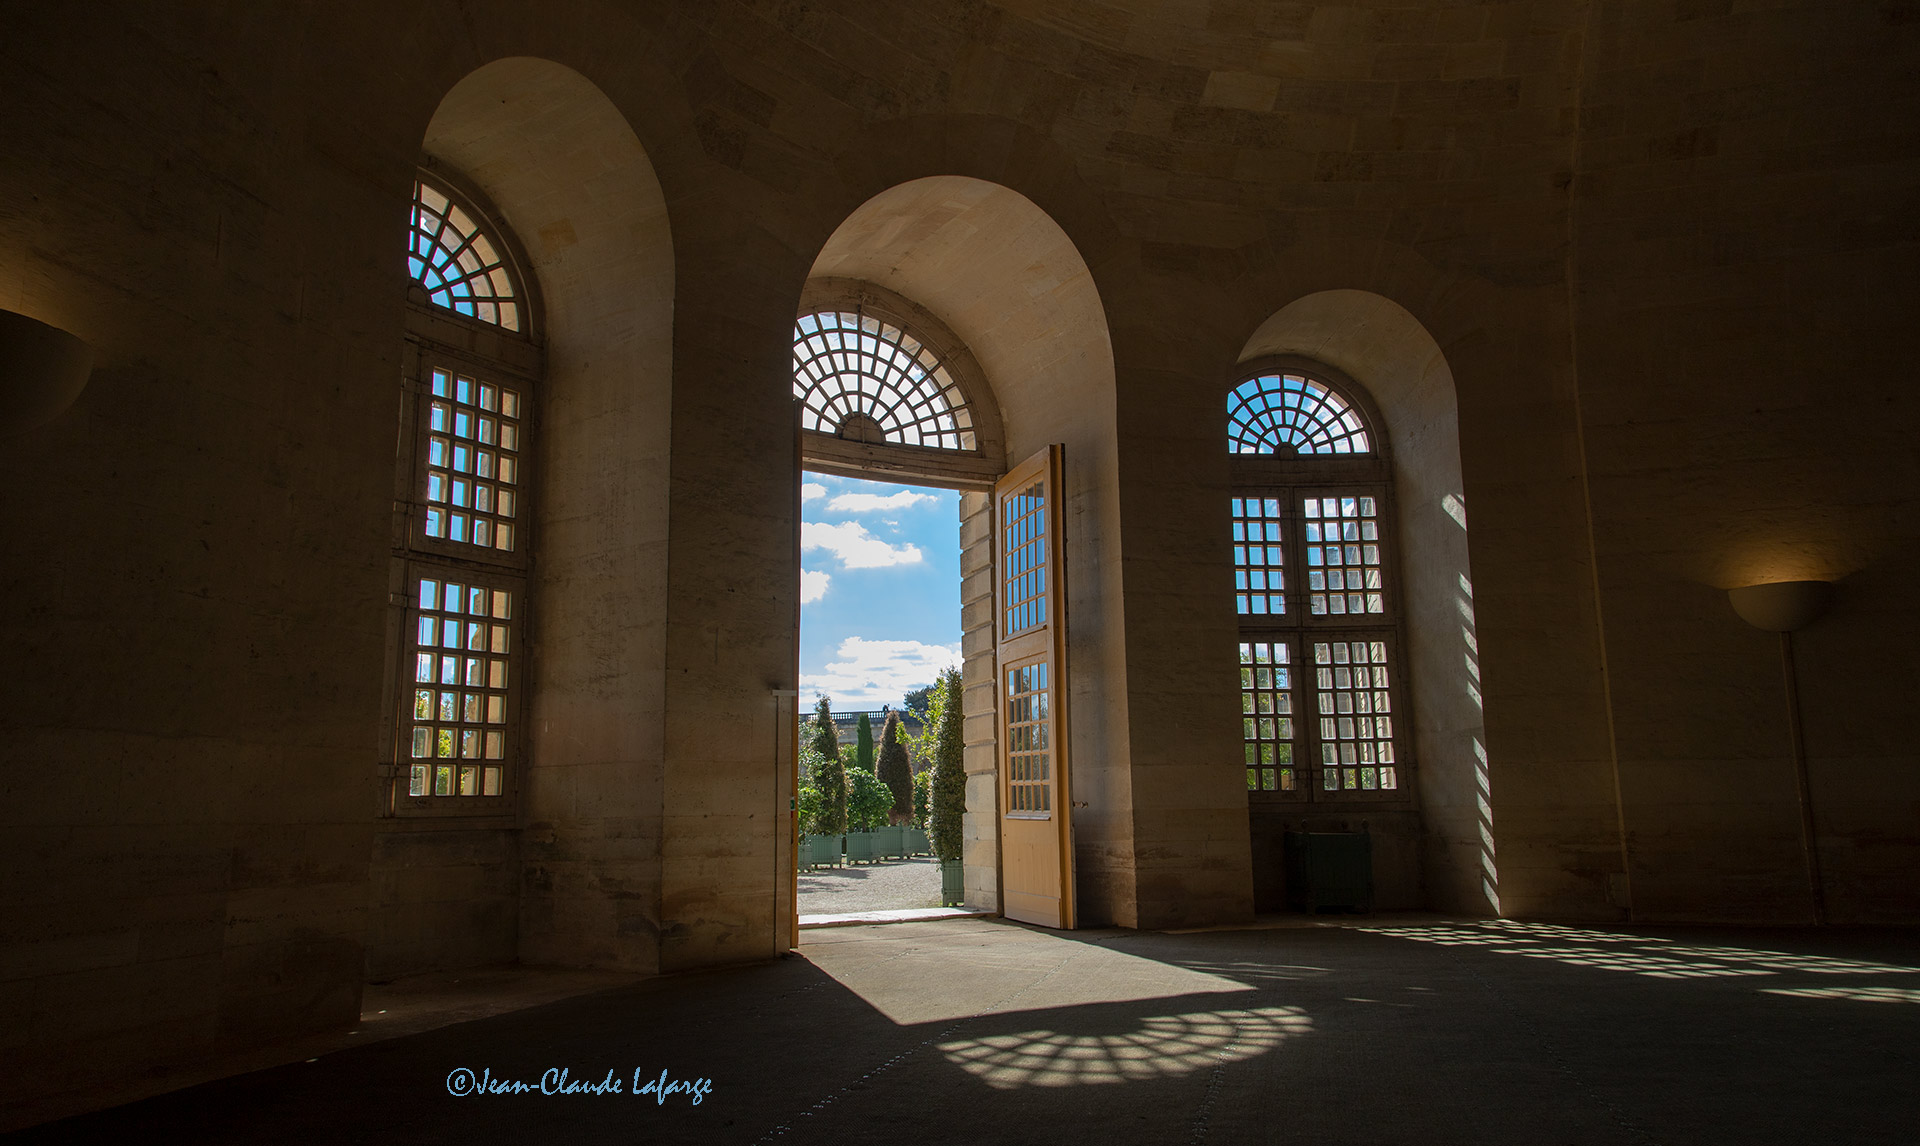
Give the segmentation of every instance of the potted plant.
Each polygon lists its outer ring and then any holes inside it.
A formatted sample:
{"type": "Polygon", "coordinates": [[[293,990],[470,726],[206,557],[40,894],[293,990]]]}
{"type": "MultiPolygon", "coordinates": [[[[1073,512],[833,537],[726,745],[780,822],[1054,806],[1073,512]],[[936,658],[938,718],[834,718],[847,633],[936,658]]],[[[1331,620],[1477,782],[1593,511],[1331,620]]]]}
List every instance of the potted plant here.
{"type": "Polygon", "coordinates": [[[836,865],[840,862],[841,838],[847,827],[848,790],[845,770],[839,757],[837,734],[832,720],[830,698],[823,695],[817,700],[810,754],[804,753],[802,762],[807,768],[813,786],[821,795],[816,821],[817,836],[809,840],[814,864],[836,865]]]}
{"type": "Polygon", "coordinates": [[[848,816],[851,827],[846,836],[848,862],[871,861],[881,854],[882,832],[875,830],[884,827],[887,813],[892,801],[891,792],[870,772],[856,768],[848,770],[848,816]]]}
{"type": "Polygon", "coordinates": [[[878,752],[878,777],[889,791],[890,801],[887,817],[888,822],[879,844],[885,854],[905,859],[909,853],[907,826],[912,816],[913,789],[911,768],[906,747],[900,737],[900,716],[898,712],[888,711],[878,752]]]}
{"type": "MultiPolygon", "coordinates": [[[[815,858],[815,841],[823,838],[819,833],[821,794],[808,780],[803,779],[796,796],[797,822],[798,829],[797,854],[798,864],[803,867],[817,866],[821,862],[815,858]]],[[[802,746],[803,769],[807,766],[804,758],[811,750],[811,746],[802,746]]],[[[811,776],[811,771],[805,771],[802,775],[811,776]]]]}
{"type": "Polygon", "coordinates": [[[935,760],[931,790],[930,834],[934,851],[940,860],[942,873],[942,903],[947,906],[960,906],[964,900],[964,872],[962,860],[966,781],[963,756],[964,738],[960,672],[955,668],[942,673],[939,705],[941,709],[934,754],[935,760]]]}
{"type": "Polygon", "coordinates": [[[912,817],[906,830],[906,845],[910,855],[932,855],[931,843],[927,831],[927,825],[930,805],[932,773],[929,768],[913,775],[913,808],[912,817]]]}

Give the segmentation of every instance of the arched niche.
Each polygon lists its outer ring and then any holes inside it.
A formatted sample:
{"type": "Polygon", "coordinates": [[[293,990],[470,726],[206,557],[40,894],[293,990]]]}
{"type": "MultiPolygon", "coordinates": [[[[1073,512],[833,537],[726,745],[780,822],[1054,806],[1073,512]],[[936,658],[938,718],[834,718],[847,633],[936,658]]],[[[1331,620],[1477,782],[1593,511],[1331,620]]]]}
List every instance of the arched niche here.
{"type": "Polygon", "coordinates": [[[1260,323],[1240,353],[1240,363],[1282,355],[1333,366],[1365,390],[1387,442],[1397,504],[1408,682],[1411,686],[1418,781],[1416,789],[1426,841],[1422,872],[1430,907],[1479,913],[1499,911],[1493,839],[1492,800],[1486,760],[1477,643],[1454,379],[1440,346],[1422,323],[1398,303],[1370,291],[1335,288],[1298,298],[1260,323]]]}
{"type": "MultiPolygon", "coordinates": [[[[826,241],[811,268],[810,281],[861,281],[877,285],[934,315],[971,353],[998,409],[1008,463],[1015,464],[1054,442],[1065,444],[1065,508],[1071,743],[1075,812],[1077,882],[1082,922],[1131,921],[1131,798],[1125,717],[1114,362],[1106,313],[1087,263],[1067,232],[1031,199],[1003,185],[968,176],[938,175],[902,182],[870,198],[847,217],[826,241]]],[[[962,498],[964,636],[969,780],[966,866],[969,904],[998,907],[993,725],[994,685],[987,528],[988,493],[973,492],[962,498]]]]}
{"type": "Polygon", "coordinates": [[[426,161],[454,168],[484,192],[523,246],[543,303],[546,376],[539,428],[531,606],[534,619],[529,759],[522,792],[518,955],[530,962],[657,971],[664,741],[664,686],[674,259],[665,200],[650,159],[626,118],[592,81],[565,66],[535,57],[494,60],[467,75],[445,95],[424,136],[426,161]]]}

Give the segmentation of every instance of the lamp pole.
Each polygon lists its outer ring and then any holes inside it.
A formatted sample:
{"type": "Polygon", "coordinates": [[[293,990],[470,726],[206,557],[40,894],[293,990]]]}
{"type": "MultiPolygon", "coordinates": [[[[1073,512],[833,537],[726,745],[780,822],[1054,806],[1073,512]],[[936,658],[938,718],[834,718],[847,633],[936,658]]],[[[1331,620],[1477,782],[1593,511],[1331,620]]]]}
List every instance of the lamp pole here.
{"type": "Polygon", "coordinates": [[[1815,825],[1801,719],[1791,630],[1779,633],[1786,691],[1788,722],[1797,785],[1803,845],[1814,923],[1823,926],[1826,922],[1824,894],[1815,833],[1815,825]]]}
{"type": "Polygon", "coordinates": [[[1779,634],[1786,694],[1788,725],[1797,788],[1803,846],[1814,923],[1821,926],[1827,922],[1799,700],[1792,633],[1822,616],[1831,601],[1833,586],[1828,581],[1800,580],[1757,584],[1729,590],[1729,599],[1735,612],[1751,626],[1779,634]]]}

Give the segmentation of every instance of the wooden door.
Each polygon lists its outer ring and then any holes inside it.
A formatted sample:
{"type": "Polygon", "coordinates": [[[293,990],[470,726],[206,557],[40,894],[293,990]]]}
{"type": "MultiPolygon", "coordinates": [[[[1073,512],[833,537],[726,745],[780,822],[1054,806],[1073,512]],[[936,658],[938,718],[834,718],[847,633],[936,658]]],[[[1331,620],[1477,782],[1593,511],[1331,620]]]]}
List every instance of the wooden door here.
{"type": "Polygon", "coordinates": [[[1065,646],[1065,582],[1061,541],[1062,446],[1052,445],[1012,470],[995,485],[996,650],[1003,914],[1008,918],[1054,928],[1074,927],[1065,646]]]}

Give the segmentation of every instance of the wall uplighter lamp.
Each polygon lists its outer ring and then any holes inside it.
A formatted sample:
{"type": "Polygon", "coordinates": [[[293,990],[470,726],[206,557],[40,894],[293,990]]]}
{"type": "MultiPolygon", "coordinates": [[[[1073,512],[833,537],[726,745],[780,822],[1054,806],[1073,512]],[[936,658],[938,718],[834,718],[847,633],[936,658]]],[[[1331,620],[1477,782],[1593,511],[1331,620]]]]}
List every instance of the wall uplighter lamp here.
{"type": "Polygon", "coordinates": [[[1814,923],[1825,924],[1826,913],[1797,690],[1792,633],[1818,619],[1830,605],[1834,587],[1827,581],[1797,580],[1747,586],[1729,590],[1729,599],[1736,613],[1750,625],[1763,630],[1779,633],[1786,690],[1788,723],[1800,805],[1803,844],[1814,923]]]}
{"type": "Polygon", "coordinates": [[[88,381],[93,361],[93,349],[79,338],[63,330],[18,313],[0,309],[0,397],[0,437],[10,437],[47,424],[73,403],[88,381]]]}

